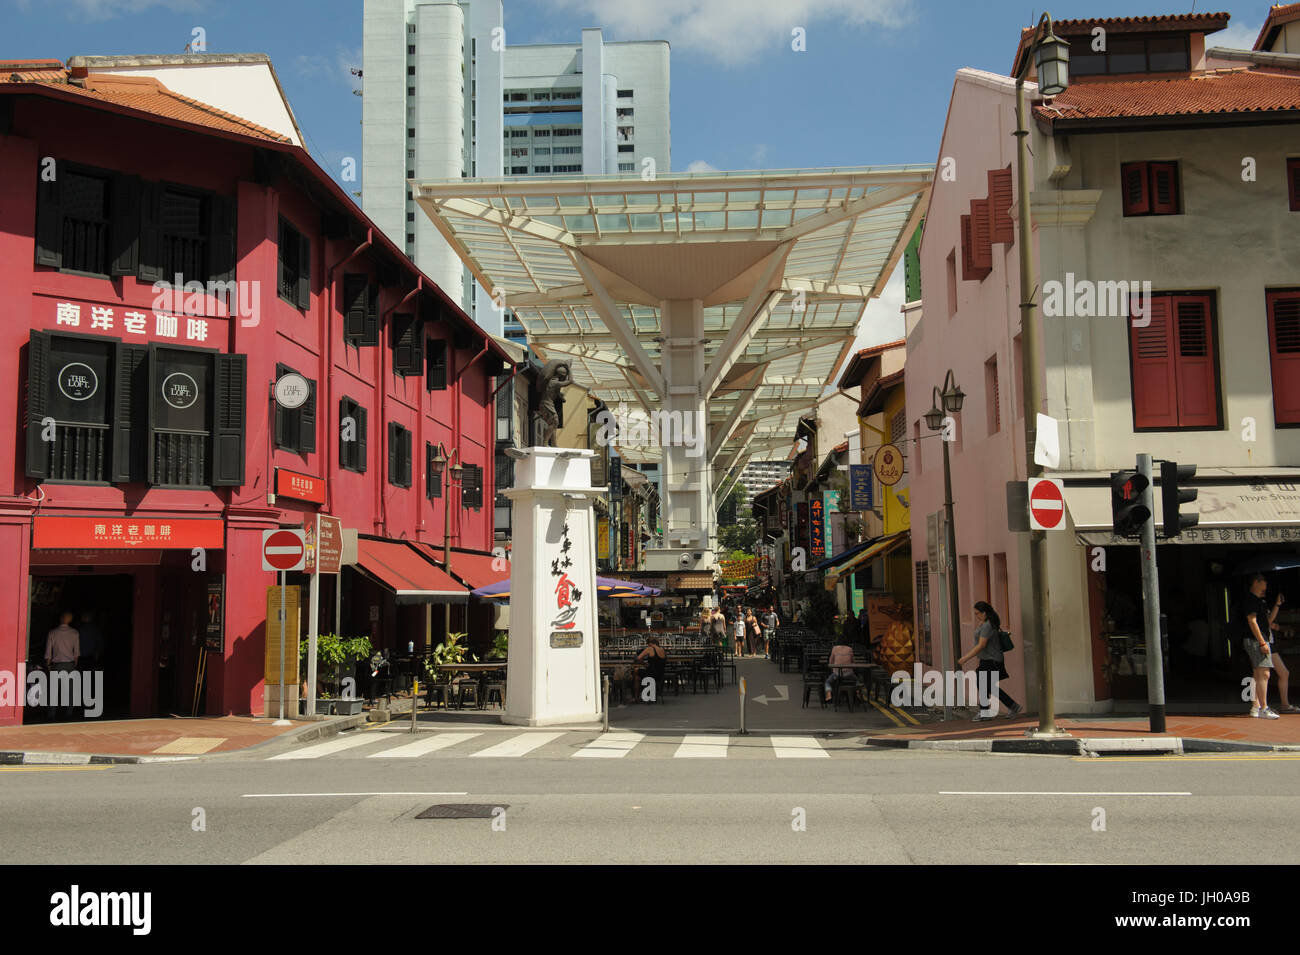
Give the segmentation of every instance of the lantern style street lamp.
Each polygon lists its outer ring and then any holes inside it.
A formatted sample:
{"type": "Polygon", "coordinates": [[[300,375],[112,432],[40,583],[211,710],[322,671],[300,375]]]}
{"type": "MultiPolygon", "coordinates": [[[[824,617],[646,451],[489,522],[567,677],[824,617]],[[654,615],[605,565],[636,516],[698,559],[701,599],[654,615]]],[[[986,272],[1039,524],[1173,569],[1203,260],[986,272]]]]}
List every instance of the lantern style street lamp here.
{"type": "MultiPolygon", "coordinates": [[[[427,480],[431,482],[436,481],[443,487],[444,509],[444,569],[450,574],[450,492],[453,485],[459,485],[464,470],[460,465],[448,466],[453,458],[459,461],[459,448],[453,448],[449,455],[440,441],[434,456],[429,463],[430,471],[427,480]]],[[[450,635],[450,602],[445,602],[444,607],[444,642],[450,635]]]]}
{"type": "MultiPolygon", "coordinates": [[[[950,636],[948,644],[940,643],[942,654],[941,665],[946,673],[949,668],[949,659],[958,660],[961,655],[959,616],[959,598],[956,568],[955,526],[953,515],[952,485],[950,466],[949,442],[945,436],[941,436],[943,451],[946,535],[945,548],[947,552],[944,570],[948,575],[950,636]]],[[[940,432],[948,415],[958,414],[963,407],[965,394],[955,382],[954,372],[949,368],[942,387],[933,388],[933,406],[924,416],[928,429],[940,432]]],[[[951,704],[945,693],[944,704],[944,719],[951,719],[951,704]]]]}

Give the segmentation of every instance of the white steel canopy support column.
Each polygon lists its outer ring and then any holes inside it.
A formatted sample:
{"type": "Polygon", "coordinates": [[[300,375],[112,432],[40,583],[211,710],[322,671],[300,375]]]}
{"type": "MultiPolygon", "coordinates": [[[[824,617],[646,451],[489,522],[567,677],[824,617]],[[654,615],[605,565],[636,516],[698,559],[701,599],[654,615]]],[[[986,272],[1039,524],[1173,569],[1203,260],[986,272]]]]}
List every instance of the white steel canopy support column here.
{"type": "MultiPolygon", "coordinates": [[[[664,394],[664,377],[638,339],[633,329],[629,328],[616,304],[584,256],[570,249],[566,249],[567,254],[592,291],[596,310],[601,316],[606,326],[654,390],[660,394],[664,394]]],[[[701,314],[700,329],[703,324],[701,314]]]]}
{"type": "Polygon", "coordinates": [[[728,418],[723,422],[717,432],[710,441],[709,452],[710,461],[715,460],[740,423],[752,408],[757,400],[759,389],[762,383],[766,366],[760,366],[736,382],[737,386],[746,389],[738,399],[728,418]]]}

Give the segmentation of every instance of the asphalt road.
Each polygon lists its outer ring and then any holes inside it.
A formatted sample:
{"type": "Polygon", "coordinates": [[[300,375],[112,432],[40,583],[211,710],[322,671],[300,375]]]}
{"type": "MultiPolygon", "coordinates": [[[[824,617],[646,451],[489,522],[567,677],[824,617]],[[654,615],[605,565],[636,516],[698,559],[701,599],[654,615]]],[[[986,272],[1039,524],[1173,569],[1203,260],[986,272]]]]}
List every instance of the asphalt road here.
{"type": "Polygon", "coordinates": [[[277,749],[181,762],[99,767],[0,767],[0,842],[10,863],[293,863],[694,862],[1009,863],[1300,863],[1300,844],[1290,826],[1300,782],[1300,759],[1284,756],[1085,758],[876,751],[850,739],[826,740],[831,758],[783,759],[770,755],[757,735],[749,758],[693,759],[646,753],[637,758],[578,759],[569,750],[536,752],[530,759],[443,754],[409,759],[375,759],[343,752],[332,758],[276,760],[277,749]],[[504,808],[494,819],[415,819],[421,811],[441,802],[504,808]]]}

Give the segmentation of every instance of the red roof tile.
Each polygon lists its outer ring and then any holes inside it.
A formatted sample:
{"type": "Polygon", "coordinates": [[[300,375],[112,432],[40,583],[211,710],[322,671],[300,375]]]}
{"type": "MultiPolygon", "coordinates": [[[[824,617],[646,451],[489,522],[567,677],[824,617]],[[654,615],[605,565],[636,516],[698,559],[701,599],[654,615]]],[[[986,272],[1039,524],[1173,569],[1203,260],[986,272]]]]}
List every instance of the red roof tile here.
{"type": "Polygon", "coordinates": [[[1037,119],[1051,124],[1084,120],[1232,114],[1295,111],[1300,115],[1300,76],[1278,74],[1246,69],[1231,69],[1195,74],[1189,77],[1111,81],[1074,84],[1049,104],[1035,106],[1037,119]]]}
{"type": "MultiPolygon", "coordinates": [[[[1052,24],[1054,32],[1063,38],[1090,35],[1094,28],[1101,27],[1108,32],[1119,33],[1186,32],[1210,33],[1225,29],[1231,16],[1225,12],[1107,18],[1096,18],[1065,20],[1054,20],[1052,24]]],[[[1010,76],[1016,77],[1025,48],[1035,27],[1023,27],[1021,32],[1010,76]]]]}
{"type": "Polygon", "coordinates": [[[1263,50],[1274,38],[1276,33],[1283,25],[1300,19],[1300,3],[1293,3],[1272,6],[1253,47],[1254,50],[1263,50]]]}

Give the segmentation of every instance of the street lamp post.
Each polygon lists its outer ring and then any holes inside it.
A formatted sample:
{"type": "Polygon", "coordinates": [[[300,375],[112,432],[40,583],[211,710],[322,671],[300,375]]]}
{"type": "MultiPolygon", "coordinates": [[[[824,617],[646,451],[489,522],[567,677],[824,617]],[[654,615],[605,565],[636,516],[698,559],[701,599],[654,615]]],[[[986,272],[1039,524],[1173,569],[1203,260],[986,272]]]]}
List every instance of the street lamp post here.
{"type": "MultiPolygon", "coordinates": [[[[450,492],[453,484],[459,483],[463,470],[461,466],[449,466],[452,459],[459,460],[458,448],[453,448],[450,453],[446,452],[443,445],[439,443],[435,456],[431,462],[433,475],[443,487],[444,507],[444,569],[450,574],[450,492]]],[[[444,605],[444,642],[450,635],[451,604],[447,601],[444,605]]]]}
{"type": "MultiPolygon", "coordinates": [[[[950,649],[945,649],[941,665],[947,672],[950,651],[954,661],[961,657],[961,648],[959,620],[960,607],[956,567],[957,563],[950,463],[949,442],[945,436],[940,439],[943,447],[947,566],[949,589],[950,649]]],[[[947,416],[960,413],[964,402],[964,392],[956,385],[953,371],[949,368],[941,390],[938,386],[933,389],[933,407],[924,416],[931,431],[939,431],[944,427],[947,416]]],[[[945,692],[944,703],[944,720],[951,719],[951,705],[945,692]]]]}
{"type": "MultiPolygon", "coordinates": [[[[1037,416],[1042,407],[1043,397],[1039,382],[1039,371],[1043,366],[1043,348],[1035,318],[1033,257],[1026,110],[1024,84],[1032,54],[1040,96],[1057,96],[1068,87],[1068,44],[1054,35],[1050,15],[1044,12],[1035,28],[1016,77],[1016,110],[1018,222],[1020,235],[1019,272],[1022,348],[1022,387],[1025,398],[1025,439],[1026,475],[1030,479],[1041,476],[1043,469],[1035,459],[1037,416]]],[[[1048,582],[1044,531],[1031,530],[1029,544],[1031,601],[1037,640],[1039,723],[1035,736],[1064,736],[1055,724],[1048,582]]]]}

